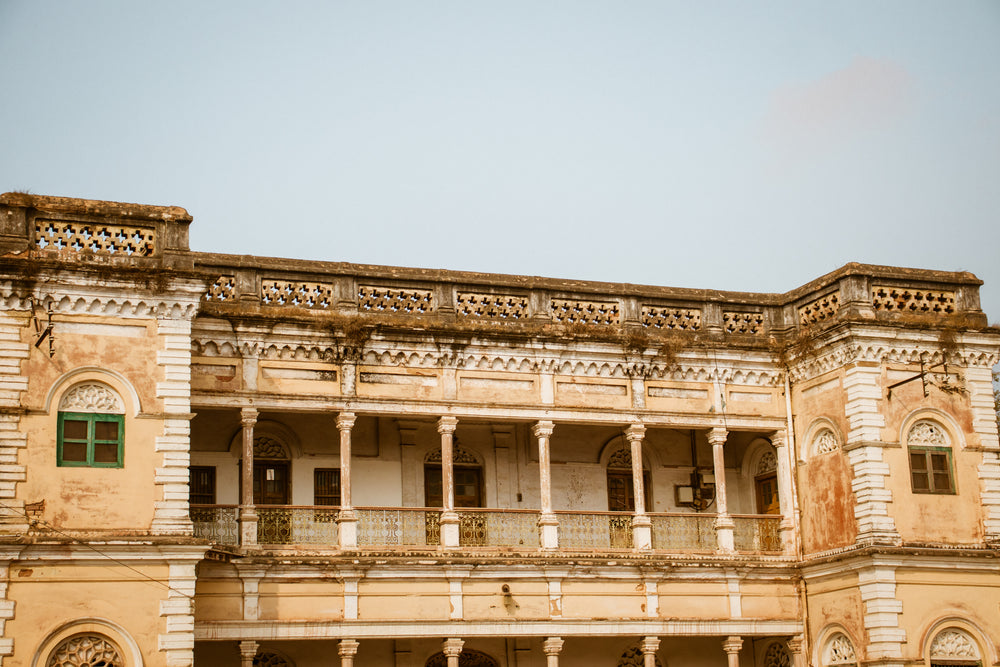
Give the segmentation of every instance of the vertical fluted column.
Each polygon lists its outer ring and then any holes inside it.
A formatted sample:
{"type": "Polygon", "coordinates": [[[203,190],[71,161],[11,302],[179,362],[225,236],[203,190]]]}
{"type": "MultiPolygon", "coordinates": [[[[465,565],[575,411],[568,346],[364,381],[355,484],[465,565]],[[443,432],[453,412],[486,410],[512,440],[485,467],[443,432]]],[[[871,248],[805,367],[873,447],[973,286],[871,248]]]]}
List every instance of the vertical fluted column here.
{"type": "Polygon", "coordinates": [[[771,441],[776,450],[778,491],[781,520],[779,528],[783,552],[789,555],[794,554],[796,549],[795,540],[795,524],[794,507],[792,495],[792,483],[793,465],[787,441],[787,436],[785,430],[777,430],[772,436],[771,441]]]}
{"type": "Polygon", "coordinates": [[[359,642],[351,639],[344,639],[339,642],[338,648],[338,652],[341,659],[341,667],[353,667],[354,663],[354,657],[357,653],[359,646],[359,642]]]}
{"type": "Polygon", "coordinates": [[[453,438],[458,422],[457,418],[446,416],[438,419],[437,428],[441,440],[442,470],[443,509],[440,519],[441,545],[447,547],[459,547],[459,517],[455,510],[454,500],[455,492],[455,485],[453,463],[453,438]]]}
{"type": "Polygon", "coordinates": [[[253,661],[257,653],[259,645],[256,641],[249,640],[239,641],[239,647],[241,659],[241,667],[253,667],[253,661]]]}
{"type": "Polygon", "coordinates": [[[244,546],[254,546],[257,542],[257,530],[258,516],[255,509],[253,494],[254,464],[253,446],[254,438],[254,429],[259,412],[254,408],[242,408],[241,413],[242,435],[242,462],[241,477],[242,483],[239,519],[240,525],[240,544],[244,546]]]}
{"type": "Polygon", "coordinates": [[[464,645],[464,640],[457,638],[449,638],[443,642],[442,651],[447,660],[447,667],[459,667],[459,658],[462,652],[464,645]]]}
{"type": "Polygon", "coordinates": [[[727,493],[724,454],[724,445],[728,437],[728,432],[723,428],[713,428],[709,433],[708,438],[713,450],[713,461],[715,481],[716,501],[718,516],[715,523],[718,550],[725,552],[730,552],[734,551],[733,521],[728,512],[727,493]]]}
{"type": "Polygon", "coordinates": [[[541,544],[543,549],[558,549],[558,521],[552,507],[551,490],[550,449],[550,438],[554,430],[554,423],[550,421],[540,421],[532,426],[532,433],[538,442],[540,486],[540,514],[539,523],[541,544]]]}
{"type": "Polygon", "coordinates": [[[355,413],[345,412],[337,416],[336,423],[340,438],[340,480],[341,494],[340,503],[341,507],[338,517],[339,544],[342,549],[348,549],[357,547],[357,517],[353,510],[352,495],[351,461],[352,455],[352,429],[356,419],[355,413]]]}
{"type": "Polygon", "coordinates": [[[563,647],[564,641],[559,637],[548,637],[543,643],[543,652],[546,657],[546,667],[558,667],[559,663],[559,655],[563,647]]]}
{"type": "Polygon", "coordinates": [[[659,649],[661,641],[658,637],[652,636],[647,636],[641,642],[640,647],[643,655],[644,667],[656,667],[656,653],[659,649]]]}
{"type": "Polygon", "coordinates": [[[645,511],[645,495],[643,469],[642,445],[646,429],[641,423],[632,424],[627,430],[625,434],[630,446],[632,469],[633,492],[635,504],[632,523],[633,545],[636,549],[647,550],[651,548],[651,521],[645,511]]]}
{"type": "Polygon", "coordinates": [[[726,654],[728,667],[739,667],[739,653],[743,644],[742,638],[738,636],[729,636],[723,642],[723,648],[726,654]]]}

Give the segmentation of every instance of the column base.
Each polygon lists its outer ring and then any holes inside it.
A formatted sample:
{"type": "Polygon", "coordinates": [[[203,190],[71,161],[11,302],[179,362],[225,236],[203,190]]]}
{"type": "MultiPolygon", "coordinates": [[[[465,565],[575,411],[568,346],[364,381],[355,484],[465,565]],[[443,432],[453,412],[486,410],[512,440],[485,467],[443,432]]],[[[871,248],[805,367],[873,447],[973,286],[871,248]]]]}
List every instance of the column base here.
{"type": "Polygon", "coordinates": [[[652,522],[649,516],[645,515],[635,515],[632,520],[632,527],[633,547],[638,550],[642,550],[647,551],[652,549],[651,536],[651,526],[652,522]]]}
{"type": "Polygon", "coordinates": [[[240,545],[244,547],[253,547],[257,545],[258,522],[258,516],[253,507],[241,507],[238,520],[240,531],[240,545]]]}
{"type": "Polygon", "coordinates": [[[727,515],[717,517],[715,524],[718,551],[725,553],[735,553],[734,527],[734,521],[727,515]]]}
{"type": "Polygon", "coordinates": [[[340,511],[337,517],[338,529],[338,540],[340,549],[356,549],[358,544],[357,535],[357,526],[358,520],[357,516],[352,509],[345,509],[340,511]]]}
{"type": "Polygon", "coordinates": [[[460,518],[457,512],[453,511],[445,511],[441,513],[439,524],[440,528],[441,546],[449,548],[456,548],[460,546],[460,518]]]}
{"type": "Polygon", "coordinates": [[[556,515],[550,513],[541,515],[538,521],[539,533],[541,548],[545,550],[555,550],[559,548],[558,531],[558,519],[556,515]]]}

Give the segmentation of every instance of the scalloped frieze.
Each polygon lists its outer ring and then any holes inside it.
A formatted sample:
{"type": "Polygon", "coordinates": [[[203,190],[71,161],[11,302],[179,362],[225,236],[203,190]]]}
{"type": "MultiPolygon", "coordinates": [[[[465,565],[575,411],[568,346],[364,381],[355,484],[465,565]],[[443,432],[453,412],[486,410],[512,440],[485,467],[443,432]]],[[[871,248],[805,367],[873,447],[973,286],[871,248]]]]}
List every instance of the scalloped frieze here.
{"type": "MultiPolygon", "coordinates": [[[[81,296],[64,296],[60,298],[52,298],[46,302],[51,303],[53,312],[61,314],[82,314],[123,317],[177,319],[192,319],[199,308],[197,302],[182,302],[168,299],[149,301],[144,299],[116,298],[108,298],[101,296],[89,296],[85,298],[81,296]]],[[[6,310],[30,310],[31,304],[26,296],[12,293],[6,293],[0,296],[0,301],[6,310]]]]}

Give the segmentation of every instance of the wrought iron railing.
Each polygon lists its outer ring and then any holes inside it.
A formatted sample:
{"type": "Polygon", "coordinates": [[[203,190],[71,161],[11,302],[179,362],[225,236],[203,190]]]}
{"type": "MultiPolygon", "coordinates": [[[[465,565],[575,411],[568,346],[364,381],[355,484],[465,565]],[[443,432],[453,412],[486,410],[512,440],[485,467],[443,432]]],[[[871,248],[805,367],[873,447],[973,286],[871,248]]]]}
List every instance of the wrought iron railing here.
{"type": "Polygon", "coordinates": [[[734,522],[734,541],[736,550],[744,552],[782,552],[781,536],[779,530],[781,517],[773,515],[737,515],[732,517],[734,522]]]}
{"type": "Polygon", "coordinates": [[[539,536],[537,524],[539,515],[537,511],[504,509],[474,509],[465,508],[458,510],[460,522],[459,527],[459,546],[516,547],[534,549],[539,547],[539,536]]]}
{"type": "Polygon", "coordinates": [[[337,518],[340,507],[330,506],[257,506],[258,524],[257,537],[258,543],[271,545],[310,544],[333,546],[338,545],[338,529],[337,518]]]}
{"type": "Polygon", "coordinates": [[[191,519],[194,526],[194,536],[206,539],[215,544],[236,546],[239,542],[238,513],[238,507],[233,505],[191,505],[189,510],[191,519]]]}
{"type": "Polygon", "coordinates": [[[584,513],[563,511],[556,513],[559,523],[558,531],[560,547],[571,548],[602,549],[626,549],[632,547],[632,513],[598,512],[584,513]]]}
{"type": "Polygon", "coordinates": [[[358,546],[407,546],[436,545],[440,543],[440,533],[438,524],[440,509],[424,508],[380,508],[367,507],[354,509],[358,522],[358,546]]]}
{"type": "Polygon", "coordinates": [[[663,513],[649,514],[652,525],[652,549],[657,550],[704,550],[711,551],[717,549],[717,541],[714,525],[716,514],[676,513],[671,514],[663,513]]]}

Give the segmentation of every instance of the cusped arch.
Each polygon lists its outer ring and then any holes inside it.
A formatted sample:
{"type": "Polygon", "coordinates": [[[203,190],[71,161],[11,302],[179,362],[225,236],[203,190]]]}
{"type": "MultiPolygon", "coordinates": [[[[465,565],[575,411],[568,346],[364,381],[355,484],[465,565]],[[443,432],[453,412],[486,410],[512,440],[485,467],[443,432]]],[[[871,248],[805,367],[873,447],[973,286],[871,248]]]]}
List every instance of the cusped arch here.
{"type": "Polygon", "coordinates": [[[252,663],[253,667],[295,667],[295,663],[287,656],[279,651],[271,648],[260,648],[254,657],[252,663]]]}
{"type": "MultiPolygon", "coordinates": [[[[616,667],[644,667],[645,663],[641,647],[638,645],[634,645],[627,648],[619,658],[616,667]]],[[[654,662],[657,667],[664,667],[658,656],[654,655],[654,662]]]]}
{"type": "MultiPolygon", "coordinates": [[[[500,667],[499,662],[491,656],[483,652],[469,649],[464,649],[459,656],[459,667],[500,667]]],[[[429,658],[425,664],[425,667],[447,667],[447,658],[443,652],[438,652],[429,658]]]]}
{"type": "MultiPolygon", "coordinates": [[[[303,454],[302,446],[298,437],[294,431],[280,422],[269,420],[257,421],[253,429],[255,458],[278,460],[285,459],[300,458],[303,454]]],[[[242,455],[242,428],[236,430],[231,439],[229,450],[232,456],[240,459],[242,455]]]]}
{"type": "Polygon", "coordinates": [[[105,664],[109,667],[143,667],[144,663],[138,644],[124,628],[108,619],[92,617],[73,620],[59,626],[49,632],[32,657],[31,667],[90,667],[96,664],[105,664]],[[93,662],[94,659],[105,659],[104,663],[93,662]]]}
{"type": "MultiPolygon", "coordinates": [[[[602,468],[631,469],[631,446],[623,431],[607,439],[601,446],[599,457],[599,462],[602,468]]],[[[655,450],[644,441],[642,449],[643,471],[649,471],[659,464],[655,450]]]]}
{"type": "MultiPolygon", "coordinates": [[[[452,452],[453,465],[483,466],[483,462],[480,456],[475,452],[456,443],[453,443],[452,452]]],[[[442,464],[442,452],[439,446],[428,450],[424,456],[424,463],[435,464],[442,464]]]]}
{"type": "Polygon", "coordinates": [[[121,410],[112,413],[119,414],[124,414],[134,417],[142,411],[139,396],[133,385],[121,374],[116,371],[97,367],[87,366],[74,369],[63,374],[51,385],[45,399],[44,408],[45,412],[51,413],[54,407],[59,410],[65,396],[81,385],[90,384],[105,385],[122,400],[121,410]]]}
{"type": "Polygon", "coordinates": [[[751,480],[760,475],[776,472],[777,468],[777,450],[769,439],[762,437],[757,437],[749,444],[744,454],[741,471],[744,478],[751,480]]]}

